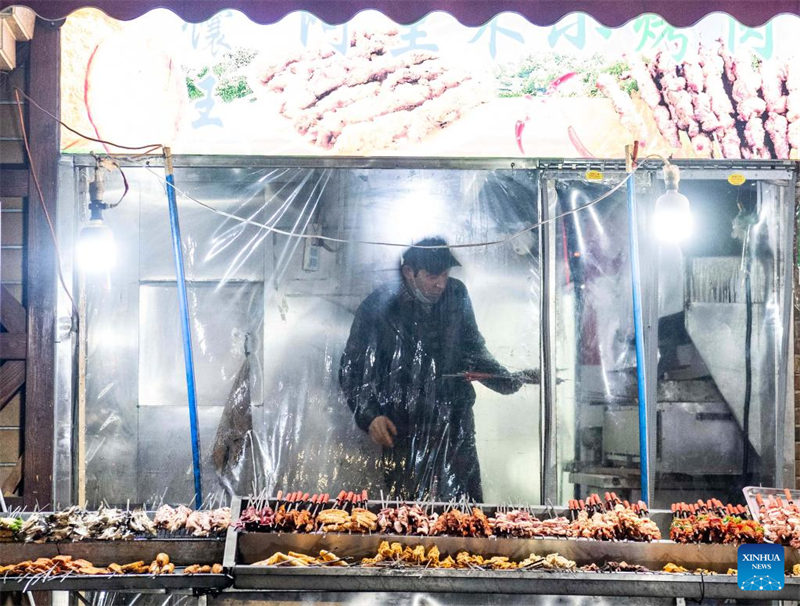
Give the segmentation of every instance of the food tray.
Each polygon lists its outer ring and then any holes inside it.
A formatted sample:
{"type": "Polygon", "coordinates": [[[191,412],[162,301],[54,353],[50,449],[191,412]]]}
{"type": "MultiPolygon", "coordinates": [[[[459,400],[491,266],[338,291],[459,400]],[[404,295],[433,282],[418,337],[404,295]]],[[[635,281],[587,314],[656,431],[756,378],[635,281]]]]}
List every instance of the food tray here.
{"type": "Polygon", "coordinates": [[[120,591],[148,592],[155,591],[173,592],[177,591],[186,592],[218,591],[230,586],[232,580],[230,576],[223,574],[205,574],[187,575],[176,573],[161,575],[69,575],[50,577],[44,580],[31,577],[0,577],[0,592],[13,591],[120,591]]]}
{"type": "Polygon", "coordinates": [[[742,489],[748,508],[752,517],[755,521],[760,522],[760,512],[756,500],[756,495],[759,494],[764,498],[773,497],[779,497],[786,502],[786,491],[788,491],[792,498],[796,503],[800,503],[800,490],[787,489],[783,488],[760,487],[754,486],[747,486],[742,489]]]}
{"type": "Polygon", "coordinates": [[[30,559],[60,555],[69,555],[75,558],[85,559],[100,567],[113,563],[123,564],[140,560],[148,562],[153,561],[158,553],[168,553],[170,560],[178,566],[197,564],[222,563],[225,543],[224,537],[217,538],[141,539],[110,541],[89,541],[50,543],[31,543],[9,542],[0,543],[0,564],[6,565],[30,559]]]}
{"type": "MultiPolygon", "coordinates": [[[[601,565],[609,561],[624,561],[630,564],[638,564],[657,571],[670,562],[691,569],[701,568],[723,573],[737,566],[737,544],[680,544],[667,540],[651,542],[609,541],[563,538],[525,538],[429,536],[379,534],[313,533],[278,532],[274,531],[238,532],[232,526],[247,503],[247,499],[234,497],[231,506],[231,526],[228,531],[223,565],[232,571],[264,559],[279,551],[286,552],[290,550],[316,556],[322,548],[331,551],[342,558],[355,560],[374,556],[381,541],[385,540],[411,546],[422,544],[428,549],[435,544],[443,554],[455,555],[459,550],[488,556],[499,555],[521,560],[533,553],[540,555],[556,552],[580,565],[592,563],[601,565]]],[[[788,568],[800,561],[800,552],[786,548],[785,561],[788,568]]],[[[653,512],[667,528],[662,530],[663,536],[668,536],[668,524],[671,517],[653,512]]],[[[532,508],[545,515],[554,513],[552,509],[532,508]]],[[[488,516],[496,508],[482,505],[488,516]]],[[[381,506],[380,502],[370,502],[370,509],[381,506]]],[[[235,586],[239,586],[239,575],[235,574],[235,586]]],[[[444,503],[439,505],[446,507],[451,505],[444,503]]]]}
{"type": "MultiPolygon", "coordinates": [[[[233,553],[227,551],[223,564],[238,573],[241,567],[267,558],[279,551],[286,553],[290,550],[315,556],[323,549],[331,551],[346,561],[358,561],[362,558],[374,556],[381,541],[398,542],[405,546],[425,545],[426,551],[435,544],[442,554],[455,555],[459,550],[486,556],[505,556],[520,561],[533,553],[540,555],[555,553],[574,561],[580,566],[592,563],[602,565],[610,561],[623,561],[644,566],[653,570],[660,570],[670,562],[691,570],[699,568],[725,573],[728,569],[737,567],[737,545],[709,544],[680,544],[669,541],[657,541],[652,543],[579,539],[533,538],[471,538],[440,536],[432,537],[385,535],[266,533],[240,533],[233,553]]],[[[797,550],[785,548],[785,561],[788,568],[800,561],[797,550]]],[[[239,575],[235,574],[235,586],[239,587],[239,575]]]]}

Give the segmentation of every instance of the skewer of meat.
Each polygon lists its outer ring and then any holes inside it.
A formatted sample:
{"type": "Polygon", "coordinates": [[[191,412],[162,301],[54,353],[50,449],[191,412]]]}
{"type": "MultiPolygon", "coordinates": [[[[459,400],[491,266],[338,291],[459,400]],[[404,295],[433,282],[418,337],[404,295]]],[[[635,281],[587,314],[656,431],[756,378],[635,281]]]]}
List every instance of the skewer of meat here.
{"type": "Polygon", "coordinates": [[[323,509],[327,508],[330,500],[328,492],[321,495],[319,500],[317,509],[315,509],[314,514],[316,515],[323,509]]]}
{"type": "Polygon", "coordinates": [[[702,157],[712,157],[713,151],[711,137],[720,127],[720,122],[712,108],[710,95],[705,89],[705,79],[699,56],[695,55],[689,57],[680,64],[678,72],[684,77],[686,90],[692,101],[694,121],[699,125],[699,132],[693,135],[689,133],[691,143],[696,155],[702,157]]]}
{"type": "Polygon", "coordinates": [[[785,86],[787,92],[786,97],[786,119],[788,120],[787,139],[790,149],[790,158],[797,159],[800,155],[800,66],[798,66],[796,61],[790,61],[785,64],[785,71],[786,75],[785,86]]]}
{"type": "Polygon", "coordinates": [[[574,520],[577,514],[578,508],[578,504],[576,500],[574,499],[570,499],[568,503],[568,506],[571,520],[574,520]]]}
{"type": "Polygon", "coordinates": [[[763,60],[760,65],[761,89],[767,112],[785,115],[787,108],[787,96],[784,89],[787,76],[785,64],[779,64],[772,60],[763,60]]]}
{"type": "Polygon", "coordinates": [[[621,123],[631,135],[634,140],[638,141],[642,144],[646,143],[647,135],[646,128],[641,116],[631,100],[630,96],[621,89],[615,77],[606,73],[598,75],[596,82],[597,87],[611,102],[620,118],[621,123]]]}
{"type": "Polygon", "coordinates": [[[652,74],[637,56],[627,57],[631,70],[631,74],[636,82],[640,97],[652,110],[655,123],[662,135],[671,146],[677,148],[681,146],[677,128],[670,115],[669,109],[662,102],[662,96],[655,82],[652,74]]]}
{"type": "Polygon", "coordinates": [[[714,138],[719,144],[722,157],[727,158],[741,158],[741,141],[735,128],[734,108],[726,91],[723,79],[724,65],[722,57],[710,47],[700,44],[698,51],[699,61],[703,71],[705,91],[708,95],[712,110],[717,118],[719,126],[713,133],[714,138]]]}
{"type": "Polygon", "coordinates": [[[742,155],[746,158],[764,158],[769,156],[765,146],[765,133],[762,115],[766,109],[766,102],[758,95],[762,85],[761,74],[755,71],[750,57],[736,56],[730,54],[724,44],[720,40],[719,53],[725,65],[725,72],[731,84],[731,95],[736,105],[736,109],[739,120],[745,122],[744,139],[746,144],[742,148],[742,155]]]}
{"type": "Polygon", "coordinates": [[[663,97],[670,111],[672,117],[678,129],[686,131],[690,139],[700,134],[700,127],[694,118],[694,110],[691,96],[686,88],[686,79],[677,75],[677,65],[666,52],[659,52],[656,57],[655,67],[659,75],[659,83],[663,97]]]}

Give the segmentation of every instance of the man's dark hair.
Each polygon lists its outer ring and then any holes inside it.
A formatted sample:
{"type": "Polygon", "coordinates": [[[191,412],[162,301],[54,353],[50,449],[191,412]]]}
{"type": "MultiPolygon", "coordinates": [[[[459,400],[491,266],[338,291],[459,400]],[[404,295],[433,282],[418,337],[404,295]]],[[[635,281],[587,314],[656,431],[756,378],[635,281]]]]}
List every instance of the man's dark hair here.
{"type": "Polygon", "coordinates": [[[426,238],[415,243],[404,252],[401,261],[401,268],[408,265],[415,273],[424,268],[429,274],[439,275],[454,266],[461,265],[452,253],[445,239],[439,236],[426,238]],[[425,248],[425,247],[441,246],[444,248],[425,248]]]}

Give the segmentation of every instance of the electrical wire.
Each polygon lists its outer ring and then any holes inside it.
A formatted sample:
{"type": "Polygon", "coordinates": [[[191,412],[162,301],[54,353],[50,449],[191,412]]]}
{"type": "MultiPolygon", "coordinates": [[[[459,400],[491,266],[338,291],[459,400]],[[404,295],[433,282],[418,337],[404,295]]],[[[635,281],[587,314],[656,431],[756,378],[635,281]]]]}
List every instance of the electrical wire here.
{"type": "Polygon", "coordinates": [[[103,209],[110,209],[119,206],[128,193],[130,188],[129,183],[124,171],[116,160],[106,157],[105,159],[101,158],[96,158],[98,168],[103,168],[109,172],[115,168],[119,170],[123,183],[123,191],[119,199],[115,203],[109,204],[104,204],[103,209]],[[109,163],[112,167],[112,169],[106,168],[109,163]]]}
{"type": "MultiPolygon", "coordinates": [[[[149,144],[141,146],[130,146],[119,144],[106,140],[87,135],[70,126],[59,118],[44,108],[34,99],[17,87],[14,87],[15,94],[21,95],[42,112],[55,121],[70,132],[84,139],[92,141],[120,149],[133,151],[144,150],[137,154],[127,158],[135,160],[151,154],[159,150],[163,150],[163,144],[157,143],[149,144]]],[[[129,184],[125,174],[118,162],[112,159],[111,161],[119,171],[123,181],[123,192],[119,199],[116,203],[110,204],[105,208],[113,208],[119,205],[128,193],[129,189],[129,184]]],[[[17,97],[17,102],[19,106],[19,97],[17,97]]]]}
{"type": "MultiPolygon", "coordinates": [[[[84,139],[100,143],[121,149],[133,151],[146,150],[134,156],[134,158],[146,155],[151,154],[156,150],[163,149],[163,144],[157,143],[149,144],[141,146],[129,146],[118,144],[105,140],[89,136],[75,129],[64,122],[58,117],[44,108],[37,102],[18,87],[14,87],[14,91],[28,100],[32,104],[49,117],[74,134],[84,139]]],[[[20,103],[19,98],[17,98],[18,104],[20,103]]]]}
{"type": "MultiPolygon", "coordinates": [[[[73,128],[51,112],[43,107],[34,99],[18,87],[13,87],[14,91],[19,122],[24,144],[30,167],[30,171],[37,191],[39,201],[45,216],[54,245],[57,258],[57,271],[60,284],[71,303],[74,321],[79,315],[76,303],[63,275],[63,258],[53,223],[48,210],[44,202],[44,197],[29,144],[22,108],[22,101],[19,97],[23,97],[44,114],[72,133],[84,139],[121,149],[132,151],[142,151],[130,158],[135,159],[151,154],[157,150],[163,150],[163,145],[159,143],[140,146],[128,146],[89,136],[73,128]]],[[[124,187],[123,194],[117,202],[108,206],[109,209],[118,206],[129,190],[128,180],[120,167],[124,187]]]]}
{"type": "MultiPolygon", "coordinates": [[[[167,187],[171,187],[183,197],[212,212],[245,224],[252,225],[271,232],[295,238],[342,244],[360,244],[407,248],[410,247],[428,249],[452,248],[456,249],[482,247],[506,244],[524,234],[593,206],[612,195],[629,181],[648,159],[657,158],[669,165],[669,160],[657,154],[650,154],[634,165],[626,177],[602,195],[579,207],[569,210],[543,221],[537,222],[513,233],[504,238],[482,242],[419,246],[407,243],[337,238],[316,234],[295,233],[217,209],[195,198],[167,181],[165,177],[156,174],[149,166],[149,160],[143,166],[167,187]]],[[[59,280],[72,305],[73,311],[77,316],[77,307],[64,279],[62,269],[62,257],[53,225],[46,207],[28,143],[21,107],[20,95],[45,114],[70,132],[84,139],[120,149],[141,152],[128,158],[134,162],[164,148],[164,144],[156,143],[139,146],[129,146],[87,135],[70,126],[55,115],[41,106],[37,101],[18,88],[14,87],[19,117],[25,145],[31,167],[31,171],[39,196],[40,203],[44,211],[57,254],[59,280]]],[[[124,186],[124,191],[120,199],[108,208],[118,206],[128,191],[128,182],[121,170],[124,186]]]]}
{"type": "Polygon", "coordinates": [[[17,109],[21,132],[30,167],[30,172],[34,182],[40,204],[44,214],[53,241],[57,259],[56,266],[59,280],[64,291],[71,303],[73,320],[76,320],[79,316],[78,308],[69,288],[68,288],[63,274],[62,265],[62,257],[58,240],[52,220],[44,200],[43,190],[42,190],[36,169],[35,163],[30,148],[27,131],[25,126],[21,100],[19,94],[19,89],[15,88],[15,93],[17,104],[17,109]]]}
{"type": "MultiPolygon", "coordinates": [[[[549,219],[532,224],[504,238],[485,242],[438,245],[417,246],[407,243],[346,239],[314,234],[304,234],[294,233],[217,209],[193,197],[173,185],[167,183],[166,178],[155,175],[167,187],[172,187],[185,198],[212,212],[246,224],[253,225],[270,232],[297,238],[302,238],[342,244],[364,244],[407,248],[409,247],[429,249],[452,248],[472,248],[506,244],[526,233],[595,205],[614,194],[618,190],[650,159],[657,158],[667,165],[670,161],[659,154],[649,154],[633,167],[626,177],[604,194],[582,206],[564,212],[549,219]]],[[[72,133],[84,139],[121,149],[134,151],[143,150],[138,154],[129,157],[132,162],[159,150],[163,150],[164,144],[156,143],[139,146],[129,146],[90,136],[75,129],[44,108],[23,91],[15,87],[15,94],[23,96],[41,111],[72,133]]],[[[118,202],[109,207],[118,206],[127,191],[127,180],[123,174],[123,181],[126,187],[123,195],[118,202]]],[[[146,162],[145,166],[150,173],[155,174],[146,162]]],[[[20,102],[17,96],[19,112],[21,116],[20,102]]]]}
{"type": "Polygon", "coordinates": [[[174,188],[175,192],[192,202],[216,214],[278,234],[296,238],[318,240],[343,244],[358,244],[408,248],[439,249],[473,248],[506,244],[518,237],[555,221],[593,206],[612,195],[628,182],[640,167],[636,167],[622,180],[609,190],[600,196],[579,207],[569,210],[543,221],[536,222],[504,238],[482,242],[438,245],[427,245],[419,246],[414,244],[393,242],[337,238],[323,235],[298,233],[277,228],[273,226],[217,209],[210,205],[193,197],[186,192],[170,183],[146,164],[145,169],[149,172],[165,186],[174,188]]]}

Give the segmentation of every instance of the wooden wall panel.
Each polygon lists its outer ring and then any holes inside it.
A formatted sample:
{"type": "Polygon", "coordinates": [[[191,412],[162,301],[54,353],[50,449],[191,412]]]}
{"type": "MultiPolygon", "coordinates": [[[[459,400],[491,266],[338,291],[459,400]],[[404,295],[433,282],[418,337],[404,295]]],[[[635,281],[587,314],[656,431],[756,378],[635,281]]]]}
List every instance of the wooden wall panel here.
{"type": "Polygon", "coordinates": [[[2,276],[2,282],[14,284],[21,282],[24,274],[23,261],[24,254],[22,249],[3,249],[0,255],[0,276],[2,276]]]}
{"type": "Polygon", "coordinates": [[[3,247],[14,246],[22,246],[24,241],[23,217],[23,213],[19,212],[3,212],[0,221],[0,243],[3,247]]]}
{"type": "Polygon", "coordinates": [[[18,394],[8,402],[8,403],[0,412],[0,427],[4,427],[19,426],[21,422],[21,396],[18,394]]]}
{"type": "Polygon", "coordinates": [[[20,433],[17,427],[8,429],[0,428],[0,464],[14,464],[19,457],[20,451],[20,433]]]}
{"type": "MultiPolygon", "coordinates": [[[[23,501],[16,489],[22,472],[22,460],[19,456],[24,438],[23,426],[24,406],[24,383],[27,372],[24,357],[27,351],[27,312],[22,306],[26,276],[24,248],[26,244],[26,213],[29,188],[29,173],[22,140],[14,87],[29,92],[30,43],[19,43],[17,47],[18,68],[0,76],[0,130],[4,139],[0,144],[0,287],[0,320],[4,320],[4,331],[0,336],[0,389],[2,393],[0,405],[0,486],[10,507],[22,507],[23,501]],[[17,359],[4,361],[3,356],[17,359]]],[[[23,118],[27,120],[28,106],[23,99],[21,105],[23,118]]]]}

